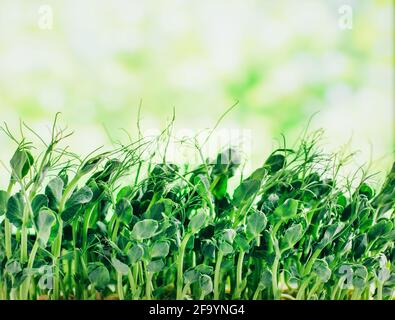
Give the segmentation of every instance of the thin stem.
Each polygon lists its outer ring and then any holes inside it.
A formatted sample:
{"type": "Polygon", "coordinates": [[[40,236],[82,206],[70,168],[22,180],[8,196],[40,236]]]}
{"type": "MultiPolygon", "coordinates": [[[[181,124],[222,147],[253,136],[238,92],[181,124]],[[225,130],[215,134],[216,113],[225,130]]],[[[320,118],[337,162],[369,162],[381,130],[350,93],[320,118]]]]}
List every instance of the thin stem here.
{"type": "Polygon", "coordinates": [[[307,296],[307,300],[310,300],[311,299],[313,295],[317,290],[321,284],[321,282],[318,278],[316,282],[317,283],[315,283],[307,296]]]}
{"type": "MultiPolygon", "coordinates": [[[[39,243],[37,239],[36,240],[31,250],[28,262],[27,269],[30,270],[33,268],[35,258],[39,247],[39,243]]],[[[24,282],[21,287],[22,291],[21,296],[22,294],[22,299],[27,300],[31,281],[31,275],[29,274],[24,282]]]]}
{"type": "Polygon", "coordinates": [[[314,263],[320,254],[322,250],[321,248],[315,251],[309,260],[308,264],[307,264],[305,269],[303,271],[303,275],[305,275],[310,274],[312,267],[314,263]]]}
{"type": "Polygon", "coordinates": [[[281,296],[281,298],[283,298],[287,300],[296,300],[294,296],[293,298],[293,296],[288,294],[282,293],[281,296]]]}
{"type": "Polygon", "coordinates": [[[184,287],[182,291],[182,297],[184,297],[188,294],[187,293],[190,288],[190,283],[187,283],[184,287]]]}
{"type": "MultiPolygon", "coordinates": [[[[8,218],[6,216],[4,221],[5,223],[5,250],[7,259],[10,259],[12,255],[12,245],[11,247],[12,241],[12,227],[10,222],[8,218]]],[[[14,183],[12,182],[10,182],[7,191],[7,202],[12,192],[12,187],[13,189],[14,183]]]]}
{"type": "Polygon", "coordinates": [[[136,285],[134,277],[132,272],[129,268],[128,273],[128,277],[129,283],[131,290],[132,294],[132,298],[135,299],[136,291],[136,285]]]}
{"type": "Polygon", "coordinates": [[[278,282],[277,278],[278,274],[278,267],[280,259],[280,256],[276,254],[272,267],[272,284],[273,296],[275,300],[279,300],[280,294],[278,287],[278,282]]]}
{"type": "Polygon", "coordinates": [[[11,243],[12,239],[11,224],[7,217],[6,219],[5,217],[5,250],[7,259],[10,259],[12,255],[12,250],[11,243]]]}
{"type": "Polygon", "coordinates": [[[189,240],[192,235],[191,233],[187,233],[182,241],[180,246],[179,253],[177,261],[177,292],[176,299],[179,300],[183,299],[183,295],[182,291],[183,287],[183,268],[185,251],[187,244],[189,240]]]}
{"type": "Polygon", "coordinates": [[[28,234],[27,234],[28,232],[25,221],[22,225],[21,236],[21,253],[20,258],[22,263],[26,262],[28,258],[28,239],[27,241],[28,234]]]}
{"type": "Polygon", "coordinates": [[[112,233],[112,241],[115,242],[116,242],[117,237],[119,228],[120,227],[120,223],[121,223],[120,219],[116,219],[115,225],[112,233]]]}
{"type": "Polygon", "coordinates": [[[33,212],[29,198],[26,192],[25,186],[24,186],[22,182],[20,182],[21,190],[22,193],[25,201],[25,207],[23,212],[21,236],[21,262],[23,263],[27,261],[28,259],[28,228],[27,228],[29,221],[29,217],[33,217],[33,212]]]}
{"type": "Polygon", "coordinates": [[[241,295],[242,287],[242,271],[245,253],[244,251],[241,251],[239,254],[238,258],[236,274],[236,286],[235,299],[239,299],[241,295]]]}
{"type": "Polygon", "coordinates": [[[118,272],[117,273],[117,288],[119,300],[124,300],[124,295],[122,281],[122,274],[118,272]]]}
{"type": "Polygon", "coordinates": [[[272,239],[272,243],[274,247],[275,251],[275,256],[271,271],[272,273],[272,285],[273,297],[276,301],[280,299],[280,294],[281,294],[278,287],[278,269],[281,256],[281,253],[279,248],[278,241],[276,238],[275,233],[276,235],[277,231],[281,224],[277,223],[274,229],[271,237],[272,239]]]}
{"type": "Polygon", "coordinates": [[[60,264],[57,265],[59,257],[60,257],[62,249],[63,226],[63,222],[60,216],[63,211],[65,207],[66,202],[76,187],[78,182],[82,175],[77,174],[67,187],[64,192],[59,205],[59,217],[58,222],[59,224],[58,229],[58,233],[53,243],[52,249],[53,259],[53,263],[55,267],[54,275],[53,279],[54,287],[53,292],[55,300],[59,299],[60,264]]]}
{"type": "Polygon", "coordinates": [[[336,296],[338,289],[342,287],[345,280],[345,277],[342,277],[336,285],[333,290],[331,294],[331,300],[335,300],[336,298],[336,296]]]}
{"type": "Polygon", "coordinates": [[[383,300],[383,283],[381,281],[377,281],[377,300],[383,300]]]}
{"type": "Polygon", "coordinates": [[[57,300],[59,299],[59,294],[60,268],[60,264],[58,260],[61,254],[62,239],[63,233],[63,223],[61,219],[59,219],[59,228],[58,233],[54,241],[53,248],[53,264],[55,267],[53,278],[53,280],[54,290],[53,288],[54,299],[57,300]]]}
{"type": "Polygon", "coordinates": [[[298,293],[296,297],[296,300],[303,300],[304,298],[304,294],[305,290],[309,284],[312,277],[312,275],[310,275],[307,279],[302,282],[302,285],[298,289],[298,293]]]}
{"type": "Polygon", "coordinates": [[[62,213],[65,207],[66,202],[69,198],[69,197],[77,186],[78,182],[82,177],[80,174],[77,174],[69,184],[66,188],[60,201],[59,206],[59,214],[62,213]]]}
{"type": "Polygon", "coordinates": [[[262,288],[258,285],[257,289],[255,291],[253,296],[253,300],[258,300],[260,294],[262,290],[262,288]]]}
{"type": "Polygon", "coordinates": [[[152,290],[152,280],[153,274],[150,272],[148,272],[147,265],[147,264],[144,260],[143,263],[143,267],[146,281],[145,284],[145,299],[147,300],[151,300],[152,290]]]}
{"type": "Polygon", "coordinates": [[[351,300],[359,300],[361,296],[362,292],[361,290],[357,289],[354,288],[353,295],[352,293],[351,300]]]}
{"type": "Polygon", "coordinates": [[[152,284],[152,278],[153,274],[150,272],[146,271],[146,298],[147,300],[151,300],[152,284]]]}
{"type": "Polygon", "coordinates": [[[220,276],[221,266],[223,258],[224,255],[222,251],[219,251],[218,254],[216,263],[215,267],[214,282],[214,300],[219,300],[220,293],[219,292],[219,286],[220,276]]]}

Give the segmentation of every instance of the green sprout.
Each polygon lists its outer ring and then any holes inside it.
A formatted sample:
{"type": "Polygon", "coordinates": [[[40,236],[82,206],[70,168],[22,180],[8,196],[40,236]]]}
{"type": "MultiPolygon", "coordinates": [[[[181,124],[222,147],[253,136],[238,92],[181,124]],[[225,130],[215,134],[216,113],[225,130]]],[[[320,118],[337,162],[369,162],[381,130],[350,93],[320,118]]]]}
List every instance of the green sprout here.
{"type": "Polygon", "coordinates": [[[13,135],[6,124],[2,130],[17,146],[8,166],[9,178],[6,189],[0,191],[0,299],[130,299],[208,299],[286,299],[340,299],[393,299],[395,292],[395,163],[381,188],[373,187],[372,179],[363,168],[347,175],[341,172],[353,155],[324,153],[319,146],[322,131],[303,136],[297,146],[289,149],[285,144],[270,154],[262,165],[245,178],[241,170],[239,152],[233,148],[224,149],[213,161],[204,158],[201,148],[196,147],[201,164],[194,166],[178,166],[165,159],[172,126],[165,129],[160,137],[151,140],[139,134],[138,140],[116,146],[108,152],[94,152],[84,158],[70,152],[63,144],[69,133],[59,127],[56,115],[49,142],[45,142],[27,125],[21,124],[20,137],[13,135]],[[165,147],[159,164],[153,159],[161,144],[165,147]],[[242,178],[233,189],[231,182],[240,174],[242,178]],[[35,143],[29,140],[26,132],[39,140],[35,143]]]}

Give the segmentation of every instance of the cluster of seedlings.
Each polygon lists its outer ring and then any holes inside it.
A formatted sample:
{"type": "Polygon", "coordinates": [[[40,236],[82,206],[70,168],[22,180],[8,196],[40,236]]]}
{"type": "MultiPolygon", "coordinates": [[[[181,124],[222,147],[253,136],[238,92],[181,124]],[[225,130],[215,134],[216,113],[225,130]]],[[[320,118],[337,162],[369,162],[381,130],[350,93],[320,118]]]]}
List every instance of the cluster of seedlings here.
{"type": "Polygon", "coordinates": [[[341,168],[347,158],[323,152],[318,145],[320,132],[304,136],[296,148],[283,147],[274,151],[260,167],[247,176],[237,173],[241,162],[237,150],[230,148],[223,151],[214,159],[203,159],[198,166],[180,166],[164,161],[156,163],[145,156],[148,142],[143,139],[116,147],[114,151],[91,155],[83,160],[59,145],[68,134],[58,129],[55,121],[50,142],[42,141],[43,149],[27,140],[24,135],[18,140],[5,125],[3,130],[18,146],[8,166],[9,174],[8,189],[0,191],[0,299],[296,299],[393,299],[395,286],[394,206],[395,200],[395,164],[379,191],[372,187],[369,176],[361,169],[362,174],[345,176],[341,174],[341,168]],[[235,188],[230,187],[230,179],[237,179],[235,188]]]}

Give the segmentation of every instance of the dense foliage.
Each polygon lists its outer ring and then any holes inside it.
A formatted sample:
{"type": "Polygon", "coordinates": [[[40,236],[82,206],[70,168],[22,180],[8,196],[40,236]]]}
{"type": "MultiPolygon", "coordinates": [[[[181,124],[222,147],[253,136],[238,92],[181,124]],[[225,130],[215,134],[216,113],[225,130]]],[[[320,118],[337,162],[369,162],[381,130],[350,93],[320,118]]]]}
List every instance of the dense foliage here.
{"type": "Polygon", "coordinates": [[[393,299],[395,284],[394,208],[395,192],[395,164],[379,191],[375,191],[364,171],[345,177],[339,173],[347,157],[321,152],[317,145],[319,134],[304,137],[297,148],[282,148],[275,150],[261,166],[246,178],[242,176],[233,191],[228,183],[240,168],[240,157],[235,149],[222,151],[215,160],[203,159],[201,165],[192,168],[167,163],[165,158],[159,164],[142,157],[146,144],[143,140],[120,147],[113,151],[81,159],[57,145],[68,135],[54,126],[51,139],[42,152],[24,138],[17,140],[6,127],[4,131],[19,145],[10,162],[10,177],[8,189],[0,192],[0,299],[393,299]]]}

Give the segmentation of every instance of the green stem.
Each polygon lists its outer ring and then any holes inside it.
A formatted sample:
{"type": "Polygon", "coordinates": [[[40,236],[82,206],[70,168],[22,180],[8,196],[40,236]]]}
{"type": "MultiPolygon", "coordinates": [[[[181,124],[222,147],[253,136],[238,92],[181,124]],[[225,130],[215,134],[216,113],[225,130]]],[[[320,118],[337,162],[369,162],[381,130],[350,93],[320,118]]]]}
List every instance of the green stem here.
{"type": "Polygon", "coordinates": [[[352,293],[351,300],[360,300],[361,294],[362,294],[361,290],[357,289],[354,288],[353,295],[352,293]]]}
{"type": "Polygon", "coordinates": [[[53,290],[54,300],[58,300],[60,296],[59,288],[60,284],[59,285],[60,277],[60,264],[58,261],[59,257],[60,258],[62,242],[63,230],[63,223],[61,219],[59,219],[59,226],[58,233],[54,241],[53,246],[53,264],[55,268],[53,278],[53,284],[54,288],[53,290]]]}
{"type": "MultiPolygon", "coordinates": [[[[12,241],[12,227],[10,222],[6,216],[4,221],[5,223],[5,250],[7,259],[10,259],[12,255],[12,245],[11,247],[12,241]]],[[[13,182],[10,182],[7,189],[7,202],[9,198],[10,198],[14,184],[13,182]]]]}
{"type": "Polygon", "coordinates": [[[303,271],[303,275],[305,275],[310,274],[312,267],[314,263],[319,256],[322,250],[323,249],[317,249],[310,258],[308,263],[303,271]]]}
{"type": "Polygon", "coordinates": [[[281,224],[279,223],[278,222],[273,231],[272,237],[272,241],[275,251],[275,256],[271,271],[272,271],[272,285],[273,297],[275,300],[279,300],[281,295],[280,291],[278,287],[278,269],[281,256],[281,253],[278,245],[278,241],[275,236],[276,233],[278,229],[281,224]]]}
{"type": "Polygon", "coordinates": [[[72,193],[76,187],[78,182],[81,178],[82,176],[79,174],[77,174],[69,184],[66,188],[60,201],[59,206],[59,214],[62,213],[65,207],[66,202],[69,198],[69,197],[72,193]]]}
{"type": "Polygon", "coordinates": [[[27,261],[28,257],[28,232],[25,221],[22,225],[21,236],[21,256],[20,254],[21,263],[25,263],[27,261]]]}
{"type": "Polygon", "coordinates": [[[253,296],[253,300],[258,300],[260,294],[262,290],[262,288],[258,285],[257,289],[255,291],[253,296]]]}
{"type": "Polygon", "coordinates": [[[133,274],[134,282],[136,286],[136,290],[137,292],[137,288],[139,279],[139,264],[135,264],[133,267],[132,274],[133,274]]]}
{"type": "Polygon", "coordinates": [[[184,287],[182,291],[182,297],[185,297],[187,293],[190,288],[190,283],[187,283],[184,287]]]}
{"type": "Polygon", "coordinates": [[[316,282],[317,283],[315,283],[310,291],[307,296],[307,300],[310,300],[311,299],[313,295],[317,290],[321,284],[321,282],[318,278],[316,282]]]}
{"type": "MultiPolygon", "coordinates": [[[[31,250],[28,262],[27,269],[30,270],[33,268],[35,258],[39,247],[39,243],[38,240],[36,240],[31,250]]],[[[28,298],[29,288],[30,290],[31,275],[29,274],[24,282],[21,287],[22,289],[21,296],[23,300],[27,300],[28,298]]]]}
{"type": "Polygon", "coordinates": [[[86,249],[87,243],[88,232],[90,220],[93,212],[95,208],[95,205],[94,205],[89,209],[87,210],[85,214],[85,218],[83,223],[82,236],[82,243],[81,247],[83,251],[86,249]]]}
{"type": "Polygon", "coordinates": [[[302,282],[302,285],[298,289],[298,293],[296,297],[296,300],[304,300],[304,294],[305,290],[309,284],[311,279],[313,275],[310,275],[306,280],[302,282]]]}
{"type": "Polygon", "coordinates": [[[124,296],[122,280],[122,274],[118,272],[117,275],[117,288],[119,300],[124,300],[124,296]]]}
{"type": "Polygon", "coordinates": [[[222,251],[219,251],[218,254],[216,263],[215,267],[214,282],[214,300],[219,300],[220,293],[219,292],[219,286],[220,276],[221,266],[223,258],[224,255],[222,251]]]}
{"type": "Polygon", "coordinates": [[[32,269],[34,264],[34,262],[39,246],[39,242],[37,239],[34,244],[30,253],[27,269],[32,269]]]}
{"type": "Polygon", "coordinates": [[[6,219],[5,217],[5,250],[7,259],[10,259],[12,255],[12,250],[11,243],[12,239],[11,224],[7,217],[6,219]]]}
{"type": "Polygon", "coordinates": [[[378,281],[377,284],[377,300],[383,300],[383,283],[380,281],[378,281]]]}
{"type": "Polygon", "coordinates": [[[234,298],[237,299],[239,299],[241,295],[242,287],[242,272],[243,264],[245,253],[244,251],[241,251],[239,254],[238,258],[236,274],[236,289],[234,298]]]}
{"type": "Polygon", "coordinates": [[[29,216],[33,218],[33,212],[29,198],[27,195],[25,187],[22,182],[20,182],[21,190],[22,193],[25,201],[25,207],[23,211],[22,225],[21,236],[21,263],[23,263],[27,262],[28,258],[28,228],[27,228],[29,221],[29,216]]]}
{"type": "Polygon", "coordinates": [[[119,228],[120,227],[120,223],[121,223],[120,219],[117,219],[115,223],[115,224],[112,235],[112,241],[115,242],[116,242],[117,237],[119,228]]]}
{"type": "Polygon", "coordinates": [[[3,286],[3,281],[1,277],[0,279],[0,301],[6,300],[6,296],[5,292],[6,292],[3,287],[5,286],[5,282],[3,286]]]}
{"type": "Polygon", "coordinates": [[[366,300],[370,300],[370,288],[371,287],[367,286],[364,291],[363,294],[363,299],[366,300]]]}
{"type": "Polygon", "coordinates": [[[281,296],[281,298],[283,298],[287,300],[296,300],[294,296],[293,298],[293,296],[288,294],[282,293],[281,296]]]}
{"type": "Polygon", "coordinates": [[[278,287],[278,279],[277,279],[279,260],[280,262],[280,258],[277,254],[276,256],[272,267],[272,284],[273,296],[275,300],[279,300],[280,295],[278,287]]]}
{"type": "Polygon", "coordinates": [[[342,287],[345,280],[345,279],[343,276],[336,285],[333,290],[331,294],[331,298],[329,299],[334,300],[336,300],[336,295],[339,288],[340,287],[342,287]]]}
{"type": "Polygon", "coordinates": [[[58,260],[60,257],[62,248],[63,226],[63,222],[60,216],[63,211],[65,207],[66,202],[76,187],[78,182],[82,175],[77,174],[66,188],[59,204],[59,209],[58,211],[59,215],[58,220],[59,224],[58,229],[58,233],[53,243],[52,249],[53,259],[53,263],[55,267],[53,281],[54,287],[53,291],[54,299],[58,301],[60,294],[59,290],[60,284],[60,263],[58,266],[58,260]]]}
{"type": "Polygon", "coordinates": [[[131,289],[132,294],[132,298],[135,299],[136,291],[136,285],[134,277],[132,272],[129,268],[128,275],[129,284],[131,289]]]}
{"type": "Polygon", "coordinates": [[[147,300],[151,300],[152,284],[152,278],[153,274],[150,272],[146,271],[146,298],[147,300]]]}
{"type": "Polygon", "coordinates": [[[177,300],[181,300],[183,299],[183,295],[182,291],[183,287],[183,268],[185,251],[187,244],[192,234],[187,232],[183,239],[180,246],[180,250],[177,261],[177,291],[176,298],[177,300]]]}

